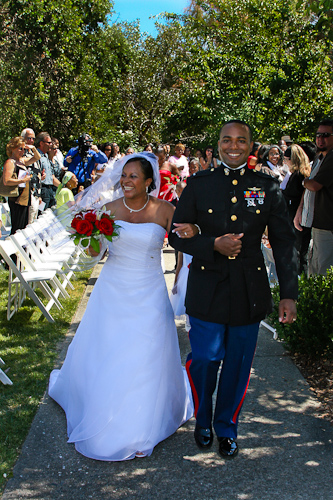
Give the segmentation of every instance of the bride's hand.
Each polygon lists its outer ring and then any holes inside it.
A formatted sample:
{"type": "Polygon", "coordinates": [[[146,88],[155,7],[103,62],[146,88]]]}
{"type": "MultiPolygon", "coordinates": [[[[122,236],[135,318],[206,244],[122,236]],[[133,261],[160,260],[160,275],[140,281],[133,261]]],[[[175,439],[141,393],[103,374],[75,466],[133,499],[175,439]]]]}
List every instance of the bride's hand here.
{"type": "Polygon", "coordinates": [[[191,238],[199,233],[199,230],[197,226],[193,224],[189,223],[174,223],[175,229],[172,230],[172,232],[177,234],[178,237],[186,239],[187,238],[191,238]]]}
{"type": "Polygon", "coordinates": [[[92,256],[90,257],[95,257],[99,255],[100,252],[96,252],[90,244],[86,251],[87,255],[92,256]]]}

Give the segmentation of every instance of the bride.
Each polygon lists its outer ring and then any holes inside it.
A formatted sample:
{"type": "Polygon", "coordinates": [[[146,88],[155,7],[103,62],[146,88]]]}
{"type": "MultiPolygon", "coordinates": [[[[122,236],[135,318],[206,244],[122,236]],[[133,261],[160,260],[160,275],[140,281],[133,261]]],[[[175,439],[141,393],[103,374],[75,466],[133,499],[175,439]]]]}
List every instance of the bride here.
{"type": "Polygon", "coordinates": [[[50,375],[49,395],[65,409],[69,442],[74,443],[77,451],[88,457],[100,460],[117,461],[150,455],[157,444],[175,432],[193,413],[191,393],[186,374],[181,365],[176,328],[161,265],[161,253],[165,232],[170,229],[174,206],[152,195],[158,194],[159,172],[156,156],[148,153],[139,153],[122,158],[111,174],[113,186],[111,191],[106,188],[104,175],[91,189],[91,193],[83,198],[83,203],[92,202],[94,197],[104,204],[108,196],[111,201],[106,206],[114,215],[119,228],[119,236],[109,244],[109,255],[91,295],[84,317],[70,346],[62,370],[54,370],[50,375]],[[118,198],[120,190],[124,196],[118,198]]]}

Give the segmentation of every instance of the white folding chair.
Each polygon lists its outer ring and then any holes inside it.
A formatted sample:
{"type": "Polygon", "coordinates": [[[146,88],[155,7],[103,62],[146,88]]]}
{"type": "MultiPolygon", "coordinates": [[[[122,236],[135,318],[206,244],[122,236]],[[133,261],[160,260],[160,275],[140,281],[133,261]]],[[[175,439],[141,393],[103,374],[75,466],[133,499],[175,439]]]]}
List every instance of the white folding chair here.
{"type": "Polygon", "coordinates": [[[0,206],[0,215],[2,224],[1,231],[1,239],[5,239],[10,233],[11,229],[11,224],[10,209],[8,203],[1,203],[0,206]]]}
{"type": "Polygon", "coordinates": [[[276,271],[275,262],[273,255],[272,249],[267,247],[262,243],[261,248],[264,258],[270,286],[271,288],[278,284],[278,279],[276,271]]]}
{"type": "MultiPolygon", "coordinates": [[[[13,385],[13,383],[2,369],[0,368],[0,381],[5,385],[13,385]]],[[[0,360],[0,367],[2,367],[6,364],[4,362],[1,357],[0,360]]]]}
{"type": "Polygon", "coordinates": [[[37,253],[40,261],[46,264],[53,263],[61,263],[61,268],[58,274],[61,273],[64,279],[62,283],[66,289],[67,283],[73,290],[74,288],[70,280],[75,277],[74,271],[76,270],[77,252],[77,248],[71,240],[64,241],[59,250],[58,246],[54,248],[52,241],[49,237],[46,229],[39,230],[40,226],[35,224],[31,224],[21,231],[37,253]]]}
{"type": "Polygon", "coordinates": [[[16,313],[23,302],[27,294],[34,302],[49,322],[54,322],[53,318],[49,312],[54,304],[59,310],[62,307],[57,297],[60,292],[58,287],[54,293],[48,283],[54,278],[55,274],[54,270],[35,271],[25,270],[26,257],[21,253],[10,239],[4,241],[0,241],[0,253],[7,264],[9,268],[8,297],[7,312],[7,319],[10,320],[12,316],[16,313]],[[34,290],[37,286],[48,301],[45,306],[34,290]],[[17,264],[12,260],[11,255],[16,255],[17,264]],[[12,288],[14,288],[14,294],[12,294],[12,288]],[[22,287],[23,293],[20,293],[22,287]]]}
{"type": "Polygon", "coordinates": [[[64,261],[66,253],[68,255],[67,262],[68,269],[73,272],[82,270],[86,263],[90,263],[90,259],[81,247],[75,245],[68,232],[53,213],[50,215],[39,218],[35,222],[24,229],[25,234],[29,231],[29,237],[33,237],[36,245],[38,245],[42,254],[42,258],[47,255],[57,256],[61,255],[64,261]],[[51,219],[53,223],[50,224],[51,219]]]}
{"type": "Polygon", "coordinates": [[[62,269],[63,265],[63,261],[57,261],[54,259],[46,263],[41,261],[39,252],[33,243],[27,238],[25,236],[22,230],[19,230],[8,238],[13,241],[20,254],[20,260],[23,260],[24,255],[24,262],[26,270],[37,271],[52,270],[56,272],[51,282],[56,289],[59,288],[61,296],[68,299],[69,295],[66,291],[65,288],[69,281],[65,276],[64,279],[64,283],[61,283],[56,274],[59,273],[62,278],[63,276],[62,269]]]}

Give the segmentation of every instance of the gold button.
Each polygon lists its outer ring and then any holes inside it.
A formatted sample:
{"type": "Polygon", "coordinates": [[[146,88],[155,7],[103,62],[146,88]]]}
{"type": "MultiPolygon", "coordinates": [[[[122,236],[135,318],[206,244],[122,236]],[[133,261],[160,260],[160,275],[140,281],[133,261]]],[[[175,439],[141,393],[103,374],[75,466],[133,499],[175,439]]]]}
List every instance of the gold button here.
{"type": "Polygon", "coordinates": [[[236,179],[235,178],[232,182],[233,185],[237,185],[238,184],[238,180],[236,179]]]}
{"type": "Polygon", "coordinates": [[[259,270],[257,271],[261,271],[261,267],[256,268],[259,270]]]}
{"type": "Polygon", "coordinates": [[[237,202],[237,198],[234,196],[231,200],[232,203],[236,203],[237,202]]]}
{"type": "Polygon", "coordinates": [[[205,270],[205,267],[203,266],[201,266],[201,270],[205,270]]]}
{"type": "Polygon", "coordinates": [[[257,214],[260,214],[260,210],[258,208],[256,211],[257,214]]]}
{"type": "Polygon", "coordinates": [[[208,213],[213,213],[213,209],[208,209],[208,213]]]}
{"type": "Polygon", "coordinates": [[[236,215],[232,215],[231,218],[232,221],[236,221],[237,220],[237,216],[236,215]]]}
{"type": "Polygon", "coordinates": [[[216,169],[212,168],[209,170],[213,171],[216,169]]]}

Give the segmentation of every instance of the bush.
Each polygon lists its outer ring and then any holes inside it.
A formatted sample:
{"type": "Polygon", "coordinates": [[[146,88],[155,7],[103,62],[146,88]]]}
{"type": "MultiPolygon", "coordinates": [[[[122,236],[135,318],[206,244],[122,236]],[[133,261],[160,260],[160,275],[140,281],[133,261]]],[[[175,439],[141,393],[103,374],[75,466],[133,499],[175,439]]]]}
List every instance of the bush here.
{"type": "Polygon", "coordinates": [[[277,286],[273,289],[274,309],[270,317],[271,322],[277,330],[279,337],[285,341],[291,352],[306,355],[312,358],[318,358],[323,355],[333,359],[333,268],[331,267],[326,276],[316,275],[308,278],[303,275],[299,278],[299,296],[297,304],[297,319],[295,323],[288,325],[283,325],[278,322],[279,287],[277,286]]]}

